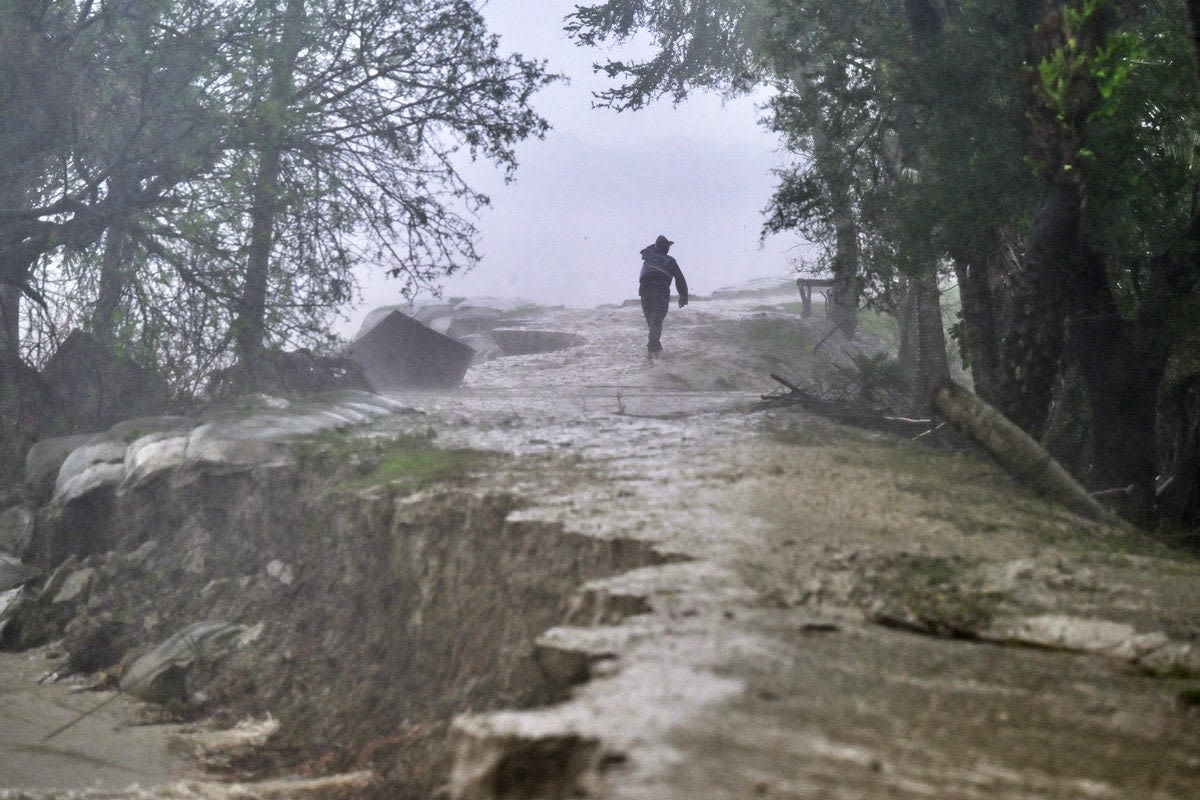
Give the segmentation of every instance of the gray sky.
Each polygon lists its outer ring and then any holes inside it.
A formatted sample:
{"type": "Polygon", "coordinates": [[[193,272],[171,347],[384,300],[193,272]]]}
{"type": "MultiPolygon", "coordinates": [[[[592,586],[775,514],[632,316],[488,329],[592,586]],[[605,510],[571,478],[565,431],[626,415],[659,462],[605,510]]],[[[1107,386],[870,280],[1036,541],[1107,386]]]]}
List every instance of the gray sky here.
{"type": "MultiPolygon", "coordinates": [[[[667,100],[635,113],[592,109],[592,92],[606,87],[606,78],[592,74],[591,63],[604,60],[605,51],[574,47],[562,32],[562,19],[580,0],[542,0],[532,12],[528,0],[490,0],[483,12],[506,51],[549,60],[548,69],[568,76],[570,84],[555,84],[534,97],[534,106],[554,127],[545,140],[522,143],[515,183],[506,186],[495,168],[469,169],[472,185],[490,195],[493,204],[479,215],[481,263],[470,272],[445,281],[443,295],[522,297],[539,303],[589,307],[635,297],[639,250],[661,233],[677,242],[672,249],[694,293],[703,294],[753,278],[787,274],[790,260],[806,252],[795,236],[773,237],[760,247],[758,230],[775,181],[769,171],[781,161],[774,139],[757,124],[760,113],[750,97],[726,102],[713,95],[697,95],[676,109],[667,100]]],[[[352,331],[369,309],[399,301],[397,283],[373,274],[363,279],[364,302],[350,313],[352,331]]]]}

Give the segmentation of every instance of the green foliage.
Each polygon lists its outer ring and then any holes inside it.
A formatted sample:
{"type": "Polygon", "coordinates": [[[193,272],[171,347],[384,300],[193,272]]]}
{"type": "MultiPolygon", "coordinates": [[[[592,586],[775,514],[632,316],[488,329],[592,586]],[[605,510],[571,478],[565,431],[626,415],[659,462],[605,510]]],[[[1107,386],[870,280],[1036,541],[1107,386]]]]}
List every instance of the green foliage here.
{"type": "Polygon", "coordinates": [[[488,160],[511,175],[518,141],[543,136],[549,125],[531,106],[533,93],[556,78],[539,62],[502,51],[475,4],[462,0],[294,0],[284,3],[147,0],[117,4],[0,4],[0,67],[9,90],[0,103],[0,188],[10,200],[0,214],[0,280],[27,290],[25,356],[37,363],[52,349],[57,330],[94,324],[144,362],[163,368],[183,391],[197,389],[204,373],[227,365],[236,333],[251,345],[327,347],[330,315],[356,292],[353,269],[367,262],[398,277],[402,295],[477,261],[473,213],[488,202],[457,171],[466,158],[488,160]]]}
{"type": "Polygon", "coordinates": [[[469,449],[444,449],[436,447],[433,430],[375,438],[363,438],[336,431],[329,431],[306,438],[297,443],[296,450],[301,460],[326,473],[340,477],[335,490],[355,492],[379,488],[408,494],[435,483],[460,480],[487,463],[493,454],[469,449]]]}
{"type": "Polygon", "coordinates": [[[1190,686],[1180,690],[1177,694],[1177,704],[1183,711],[1193,711],[1200,707],[1200,686],[1190,686]]]}
{"type": "Polygon", "coordinates": [[[749,339],[757,343],[769,345],[779,345],[789,342],[795,334],[796,330],[790,321],[773,318],[766,318],[753,321],[748,332],[749,339]]]}
{"type": "Polygon", "coordinates": [[[1112,30],[1113,0],[1083,0],[1077,5],[1065,4],[1058,19],[1059,30],[1048,31],[1046,22],[1039,30],[1039,35],[1053,39],[1055,46],[1032,68],[1035,99],[1041,106],[1039,118],[1050,117],[1060,130],[1055,134],[1043,131],[1042,135],[1075,143],[1074,154],[1065,153],[1058,168],[1066,172],[1076,169],[1081,162],[1095,160],[1095,154],[1086,144],[1086,126],[1097,120],[1112,118],[1124,104],[1120,91],[1128,84],[1135,64],[1145,59],[1149,51],[1140,36],[1132,32],[1112,30]]]}
{"type": "Polygon", "coordinates": [[[1064,7],[1062,18],[1062,33],[1065,38],[1064,46],[1057,48],[1037,65],[1038,89],[1042,99],[1054,112],[1057,119],[1065,125],[1082,115],[1090,120],[1096,117],[1111,117],[1117,107],[1114,96],[1116,89],[1126,82],[1135,60],[1145,54],[1137,36],[1117,33],[1105,37],[1103,43],[1089,51],[1080,46],[1081,36],[1101,11],[1111,10],[1111,0],[1085,0],[1081,8],[1064,7]],[[1092,88],[1103,102],[1097,104],[1080,89],[1081,85],[1092,88]]]}
{"type": "Polygon", "coordinates": [[[989,626],[996,613],[996,601],[981,591],[978,578],[969,574],[968,566],[956,559],[911,554],[900,556],[880,570],[871,584],[863,584],[856,592],[860,601],[875,603],[882,599],[887,609],[901,620],[928,630],[932,634],[953,637],[973,634],[989,626]]]}
{"type": "Polygon", "coordinates": [[[797,316],[801,315],[803,311],[803,303],[799,301],[779,304],[773,307],[779,311],[797,316]]]}
{"type": "Polygon", "coordinates": [[[693,0],[684,4],[674,0],[606,0],[598,4],[578,5],[566,18],[565,32],[582,46],[625,45],[636,33],[648,33],[653,38],[655,54],[645,60],[609,60],[595,67],[612,78],[621,78],[626,82],[598,94],[599,104],[620,110],[641,108],[657,97],[668,95],[676,102],[681,102],[694,87],[734,94],[751,90],[761,77],[759,59],[754,45],[761,28],[752,3],[727,0],[693,0]]]}
{"type": "MultiPolygon", "coordinates": [[[[1041,404],[1052,381],[1031,378],[1052,374],[1061,357],[1061,331],[1025,330],[1013,337],[1014,327],[1058,326],[1077,313],[1072,335],[1102,327],[1085,323],[1120,312],[1110,326],[1133,351],[1146,354],[1144,383],[1158,381],[1153,364],[1166,360],[1168,386],[1196,375],[1200,285],[1200,214],[1200,105],[1196,45],[1177,2],[1124,3],[1113,0],[1059,0],[1049,3],[881,3],[869,5],[831,0],[613,0],[578,9],[571,32],[588,46],[645,32],[658,49],[645,62],[609,62],[607,73],[622,84],[603,97],[629,109],[666,94],[677,100],[691,88],[743,89],[749,73],[771,90],[766,121],[795,159],[782,167],[763,230],[796,232],[825,248],[821,266],[860,280],[869,306],[896,310],[907,276],[927,275],[953,261],[988,272],[972,295],[972,325],[955,328],[961,345],[965,329],[973,332],[972,346],[989,347],[974,360],[988,368],[988,389],[1016,399],[1012,404],[1041,404]],[[726,19],[726,37],[700,59],[686,43],[688,30],[726,19]],[[1013,287],[1034,273],[1043,285],[1026,295],[1013,287]],[[1068,242],[1073,258],[1049,257],[1053,241],[1068,242]],[[1016,352],[1032,342],[1047,343],[1038,354],[1016,352]],[[1068,197],[1078,200],[1041,204],[1043,196],[1068,197]],[[990,258],[1003,244],[1004,258],[990,258]]],[[[1033,423],[1041,412],[1013,408],[1033,423]]],[[[1161,387],[1142,386],[1144,397],[1161,387]]]]}
{"type": "Polygon", "coordinates": [[[355,491],[378,486],[386,486],[399,491],[411,492],[430,484],[450,480],[464,475],[469,470],[478,466],[483,456],[476,451],[464,450],[442,450],[438,449],[400,446],[383,454],[374,470],[370,474],[345,482],[342,488],[355,491]]]}
{"type": "Polygon", "coordinates": [[[881,351],[876,353],[854,352],[846,352],[852,363],[851,368],[834,364],[835,368],[845,380],[855,386],[859,400],[868,403],[884,401],[896,403],[907,394],[908,388],[905,381],[903,368],[899,361],[887,352],[881,351]]]}

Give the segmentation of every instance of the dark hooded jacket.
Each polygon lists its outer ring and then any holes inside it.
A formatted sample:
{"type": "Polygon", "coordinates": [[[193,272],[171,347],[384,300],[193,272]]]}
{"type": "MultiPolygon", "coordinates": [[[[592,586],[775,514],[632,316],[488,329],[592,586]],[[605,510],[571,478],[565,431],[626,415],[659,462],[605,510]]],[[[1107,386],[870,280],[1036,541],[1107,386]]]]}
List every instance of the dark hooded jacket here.
{"type": "Polygon", "coordinates": [[[685,278],[676,260],[665,252],[669,246],[658,242],[644,248],[640,253],[643,261],[639,281],[639,296],[651,295],[670,296],[671,284],[674,279],[681,306],[688,303],[688,290],[685,278]]]}

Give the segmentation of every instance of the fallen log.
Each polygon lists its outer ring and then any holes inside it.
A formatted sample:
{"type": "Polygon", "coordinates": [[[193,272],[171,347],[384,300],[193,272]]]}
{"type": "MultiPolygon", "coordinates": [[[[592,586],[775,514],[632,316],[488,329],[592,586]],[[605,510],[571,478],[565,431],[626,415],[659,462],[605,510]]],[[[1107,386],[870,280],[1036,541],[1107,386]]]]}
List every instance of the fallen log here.
{"type": "Polygon", "coordinates": [[[793,393],[802,394],[803,390],[795,384],[787,380],[775,373],[770,373],[770,377],[787,388],[793,393]]]}
{"type": "Polygon", "coordinates": [[[933,409],[954,426],[988,451],[1005,469],[1040,493],[1061,503],[1077,513],[1097,521],[1112,522],[1116,519],[1036,441],[981,398],[950,379],[946,379],[933,391],[932,402],[933,409]]]}

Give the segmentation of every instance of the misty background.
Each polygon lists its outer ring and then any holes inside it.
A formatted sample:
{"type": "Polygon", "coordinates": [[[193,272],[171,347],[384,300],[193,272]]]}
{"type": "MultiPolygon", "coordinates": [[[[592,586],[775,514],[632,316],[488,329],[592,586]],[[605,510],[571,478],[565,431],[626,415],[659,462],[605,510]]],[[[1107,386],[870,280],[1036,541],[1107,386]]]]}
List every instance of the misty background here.
{"type": "MultiPolygon", "coordinates": [[[[513,183],[505,185],[502,172],[482,161],[462,170],[472,186],[490,196],[493,204],[478,214],[480,264],[442,281],[442,296],[494,296],[519,298],[543,304],[589,307],[635,297],[641,249],[662,233],[676,242],[670,253],[678,259],[693,293],[700,295],[754,278],[788,275],[794,261],[813,257],[813,248],[794,234],[759,239],[763,213],[775,185],[771,171],[784,159],[770,133],[758,125],[760,96],[724,100],[712,94],[697,94],[676,108],[666,99],[634,113],[593,108],[593,93],[612,85],[604,75],[593,74],[592,65],[615,55],[607,50],[576,47],[563,32],[563,18],[574,10],[575,0],[546,0],[534,11],[522,0],[492,0],[482,9],[492,31],[501,37],[502,50],[548,61],[548,69],[567,78],[535,95],[533,105],[554,126],[544,140],[529,140],[518,145],[520,164],[513,183]]],[[[361,275],[362,297],[339,326],[339,333],[352,336],[370,308],[403,302],[399,283],[376,270],[361,275]]],[[[417,300],[432,298],[428,289],[417,300]]]]}

